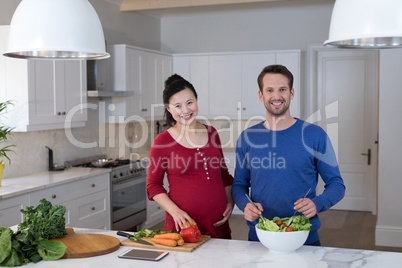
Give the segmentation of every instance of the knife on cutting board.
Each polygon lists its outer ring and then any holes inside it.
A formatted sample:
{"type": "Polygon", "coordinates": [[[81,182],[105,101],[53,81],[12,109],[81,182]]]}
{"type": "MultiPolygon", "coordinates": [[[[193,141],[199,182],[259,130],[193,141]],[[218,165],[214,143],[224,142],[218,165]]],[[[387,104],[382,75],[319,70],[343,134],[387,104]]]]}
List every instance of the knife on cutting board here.
{"type": "Polygon", "coordinates": [[[131,237],[135,237],[135,236],[125,232],[119,231],[118,230],[117,235],[118,235],[129,238],[129,239],[134,242],[150,246],[154,246],[153,244],[144,240],[140,239],[136,237],[135,240],[131,239],[130,239],[131,237]]]}

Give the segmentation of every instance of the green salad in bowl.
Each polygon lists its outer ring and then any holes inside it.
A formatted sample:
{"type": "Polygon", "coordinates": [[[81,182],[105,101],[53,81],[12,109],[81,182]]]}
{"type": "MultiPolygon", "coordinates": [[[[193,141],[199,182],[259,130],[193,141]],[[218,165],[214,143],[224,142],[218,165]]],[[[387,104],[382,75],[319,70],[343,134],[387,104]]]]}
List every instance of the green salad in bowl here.
{"type": "Polygon", "coordinates": [[[283,218],[275,217],[271,220],[264,218],[264,222],[261,218],[258,223],[255,227],[257,236],[260,242],[272,252],[279,252],[281,253],[294,251],[302,246],[305,242],[307,240],[311,225],[309,219],[304,216],[294,216],[290,218],[283,218]]]}
{"type": "Polygon", "coordinates": [[[280,232],[303,231],[310,231],[310,228],[311,224],[308,218],[303,215],[295,215],[297,216],[281,218],[277,217],[274,217],[272,221],[268,219],[264,218],[265,219],[264,223],[260,217],[259,222],[257,225],[259,229],[267,231],[280,232]],[[289,223],[291,223],[290,227],[289,223]]]}

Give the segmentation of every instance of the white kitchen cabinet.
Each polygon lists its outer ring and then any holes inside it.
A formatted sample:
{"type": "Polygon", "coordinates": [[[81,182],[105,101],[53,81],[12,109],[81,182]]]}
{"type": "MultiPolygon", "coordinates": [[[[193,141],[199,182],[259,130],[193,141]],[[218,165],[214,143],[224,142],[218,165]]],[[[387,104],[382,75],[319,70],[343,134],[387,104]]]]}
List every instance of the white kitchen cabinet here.
{"type": "Polygon", "coordinates": [[[199,117],[209,117],[209,109],[210,105],[209,100],[209,86],[210,82],[209,77],[209,56],[205,55],[182,55],[178,54],[173,56],[173,63],[174,73],[181,75],[185,79],[189,81],[194,87],[197,93],[198,97],[197,101],[199,109],[199,117]]]}
{"type": "Polygon", "coordinates": [[[283,64],[294,74],[294,87],[296,93],[291,105],[291,114],[296,117],[300,117],[300,51],[296,50],[285,50],[283,51],[271,51],[205,54],[174,54],[174,72],[180,74],[191,82],[194,86],[199,96],[199,114],[210,119],[223,119],[227,118],[236,119],[261,119],[265,118],[265,109],[258,97],[259,90],[257,80],[258,75],[265,66],[273,64],[283,64]]]}
{"type": "Polygon", "coordinates": [[[242,80],[242,55],[228,54],[230,55],[217,55],[209,57],[209,78],[210,82],[209,87],[209,115],[213,118],[221,116],[236,116],[238,108],[239,102],[241,102],[242,80]]]}
{"type": "MultiPolygon", "coordinates": [[[[86,60],[56,60],[18,59],[5,57],[0,54],[0,81],[0,101],[13,100],[14,105],[10,107],[7,113],[7,118],[3,120],[4,124],[11,127],[15,127],[14,131],[30,131],[76,127],[84,126],[87,119],[87,112],[84,106],[87,100],[86,83],[86,60]]],[[[0,26],[0,53],[2,54],[6,49],[8,26],[0,26]]]]}
{"type": "Polygon", "coordinates": [[[242,68],[241,101],[240,114],[242,118],[246,118],[248,119],[253,118],[257,119],[261,118],[265,118],[265,108],[263,104],[259,99],[259,94],[258,96],[259,89],[257,81],[258,76],[262,69],[268,65],[276,63],[276,52],[265,52],[263,53],[257,53],[242,55],[242,68]]]}
{"type": "Polygon", "coordinates": [[[163,105],[162,94],[164,86],[164,82],[172,73],[172,55],[122,44],[108,46],[108,51],[111,55],[112,64],[110,64],[111,80],[111,88],[117,91],[134,91],[134,96],[122,98],[118,97],[112,97],[110,101],[112,105],[113,109],[109,109],[108,122],[121,122],[125,120],[129,121],[130,119],[135,121],[161,119],[163,116],[163,105]]]}
{"type": "Polygon", "coordinates": [[[0,200],[0,227],[10,227],[21,223],[24,219],[24,214],[22,214],[20,210],[27,208],[25,207],[29,205],[29,198],[27,194],[10,198],[2,200],[0,200]]]}
{"type": "Polygon", "coordinates": [[[106,229],[110,229],[111,225],[110,197],[109,175],[108,173],[68,183],[45,189],[33,192],[29,194],[30,202],[30,206],[37,206],[43,197],[54,205],[64,205],[67,209],[65,216],[66,222],[66,226],[73,227],[90,227],[106,229]]]}

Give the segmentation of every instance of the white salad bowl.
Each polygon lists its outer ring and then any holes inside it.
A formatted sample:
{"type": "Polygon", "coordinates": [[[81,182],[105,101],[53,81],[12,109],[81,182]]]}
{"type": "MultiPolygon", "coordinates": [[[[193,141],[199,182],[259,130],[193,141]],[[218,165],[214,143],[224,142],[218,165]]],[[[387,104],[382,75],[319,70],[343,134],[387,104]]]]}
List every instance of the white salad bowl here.
{"type": "Polygon", "coordinates": [[[260,229],[255,225],[257,236],[261,243],[271,251],[283,253],[290,252],[294,251],[299,248],[304,244],[308,237],[309,231],[304,231],[282,232],[278,232],[268,231],[260,229]]]}

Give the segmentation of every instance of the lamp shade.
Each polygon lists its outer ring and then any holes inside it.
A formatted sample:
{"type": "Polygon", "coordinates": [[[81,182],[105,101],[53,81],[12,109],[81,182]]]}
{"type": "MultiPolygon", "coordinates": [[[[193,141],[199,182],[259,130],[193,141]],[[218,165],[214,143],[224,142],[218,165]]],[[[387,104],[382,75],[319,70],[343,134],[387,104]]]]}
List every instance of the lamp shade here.
{"type": "Polygon", "coordinates": [[[402,47],[402,0],[336,0],[333,10],[331,20],[328,40],[324,42],[324,45],[351,48],[385,48],[402,47]]]}
{"type": "Polygon", "coordinates": [[[9,35],[8,51],[3,54],[4,56],[20,58],[63,59],[97,59],[108,58],[110,55],[106,52],[104,35],[101,23],[98,16],[90,3],[86,0],[22,0],[15,12],[11,21],[9,35]]]}

